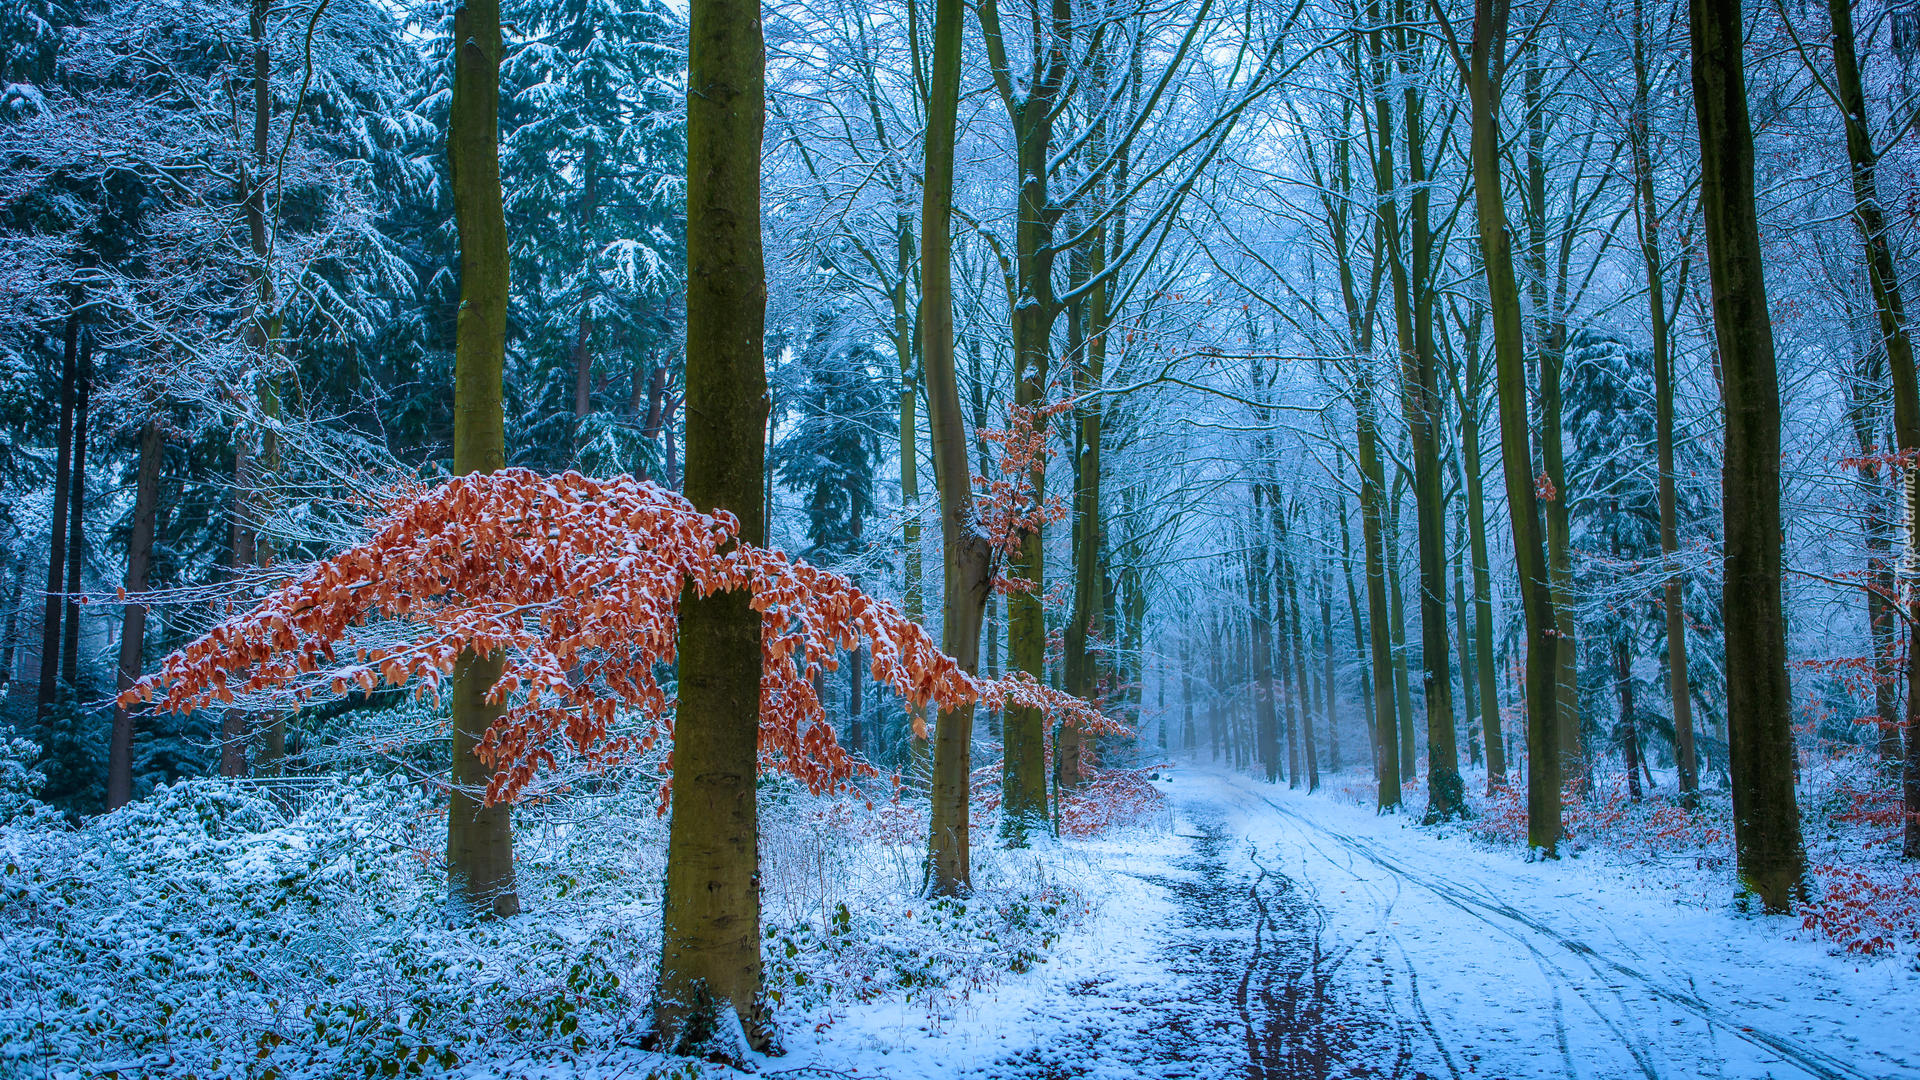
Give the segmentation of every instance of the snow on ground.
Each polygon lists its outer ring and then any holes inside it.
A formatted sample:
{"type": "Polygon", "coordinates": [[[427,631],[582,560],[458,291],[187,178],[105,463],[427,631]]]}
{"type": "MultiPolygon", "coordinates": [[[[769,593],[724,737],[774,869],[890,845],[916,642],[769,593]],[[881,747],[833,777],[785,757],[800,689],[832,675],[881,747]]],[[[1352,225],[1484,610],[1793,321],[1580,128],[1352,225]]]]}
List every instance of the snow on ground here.
{"type": "MultiPolygon", "coordinates": [[[[767,819],[767,958],[788,1053],[759,1063],[770,1077],[1022,1080],[1153,1078],[1749,1078],[1920,1079],[1920,975],[1911,956],[1845,957],[1787,920],[1735,912],[1726,868],[1617,860],[1598,848],[1558,862],[1527,863],[1520,848],[1476,841],[1468,828],[1425,829],[1341,799],[1194,769],[1161,784],[1173,811],[1164,824],[1009,851],[985,842],[975,852],[976,897],[963,909],[914,899],[918,827],[890,839],[846,840],[814,801],[791,799],[767,819]]],[[[270,1050],[289,1076],[333,1076],[365,1055],[369,1068],[418,1043],[408,1063],[430,1067],[441,1047],[464,1080],[696,1080],[730,1071],[635,1050],[654,942],[658,819],[633,816],[630,843],[608,848],[609,834],[528,830],[525,891],[546,906],[470,940],[421,926],[434,889],[407,847],[353,840],[390,815],[377,784],[309,820],[270,828],[247,801],[191,785],[78,833],[13,830],[6,872],[16,901],[9,947],[27,950],[24,976],[8,1062],[44,1077],[253,1076],[270,1050]],[[229,950],[193,980],[130,961],[179,951],[149,940],[148,924],[229,950]],[[295,977],[305,955],[343,967],[321,1003],[281,1023],[265,1013],[312,991],[295,977]],[[145,995],[177,996],[173,1035],[150,1047],[133,1038],[145,995]],[[98,1036],[34,1011],[36,983],[61,996],[54,1007],[121,1026],[98,1036]],[[371,1001],[411,986],[418,1007],[374,1031],[371,1001]],[[556,1035],[487,1020],[499,1008],[556,1016],[556,1035]],[[288,919],[323,936],[373,934],[356,951],[289,934],[288,919]],[[354,905],[363,894],[407,903],[380,918],[354,905]],[[44,967],[70,955],[98,963],[69,975],[44,967]],[[465,1042],[441,1029],[475,1009],[465,1042]],[[109,1062],[85,1048],[133,1040],[109,1062]],[[292,842],[308,836],[337,838],[325,851],[292,842]],[[89,917],[95,909],[117,911],[115,927],[89,917]],[[221,868],[263,863],[251,878],[221,868]]]]}
{"type": "Polygon", "coordinates": [[[1412,826],[1409,820],[1239,777],[1188,771],[1166,787],[1175,808],[1173,835],[1070,844],[1048,852],[1092,897],[1096,908],[1045,963],[937,1016],[899,1003],[851,1008],[823,1031],[792,1036],[787,1057],[766,1063],[772,1073],[900,1077],[1320,1077],[1839,1078],[1859,1080],[1920,1076],[1920,976],[1907,961],[1845,957],[1796,934],[1797,920],[1742,915],[1729,904],[1690,902],[1649,867],[1612,865],[1595,856],[1529,864],[1520,852],[1412,826]]]}
{"type": "Polygon", "coordinates": [[[1365,944],[1382,981],[1394,983],[1393,1009],[1427,1035],[1416,1057],[1430,1074],[1513,1077],[1920,1077],[1920,975],[1903,962],[1839,957],[1817,942],[1794,940],[1797,919],[1741,916],[1728,905],[1683,905],[1656,870],[1607,865],[1596,858],[1527,863],[1519,852],[1414,828],[1404,816],[1381,817],[1363,808],[1235,777],[1194,777],[1179,805],[1223,805],[1254,859],[1310,891],[1339,941],[1365,944]]]}

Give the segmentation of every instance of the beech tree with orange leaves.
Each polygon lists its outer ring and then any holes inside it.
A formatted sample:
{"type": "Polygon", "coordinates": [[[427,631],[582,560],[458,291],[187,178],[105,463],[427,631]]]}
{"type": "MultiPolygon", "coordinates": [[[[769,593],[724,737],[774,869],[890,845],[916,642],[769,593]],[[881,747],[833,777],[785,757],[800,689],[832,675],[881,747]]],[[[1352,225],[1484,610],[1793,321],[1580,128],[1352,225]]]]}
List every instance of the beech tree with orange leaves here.
{"type": "Polygon", "coordinates": [[[481,805],[503,815],[543,771],[564,763],[596,771],[633,758],[680,730],[668,755],[666,789],[682,821],[683,790],[699,783],[687,748],[696,715],[687,710],[686,599],[740,596],[758,621],[758,710],[753,739],[759,767],[791,775],[819,793],[874,770],[842,749],[823,713],[812,676],[860,646],[869,650],[872,677],[918,707],[1027,707],[1091,731],[1118,730],[1084,702],[1016,673],[998,681],[975,677],[938,649],[926,630],[840,576],[746,542],[731,512],[702,513],[684,496],[648,482],[507,469],[398,489],[371,519],[372,536],[284,584],[256,607],[230,618],[165,661],[120,697],[181,711],[231,704],[287,704],[387,687],[411,687],[423,697],[458,688],[474,654],[498,658],[498,680],[473,692],[495,719],[478,740],[473,755],[488,777],[481,805]],[[681,701],[671,699],[657,672],[679,661],[681,701]]]}

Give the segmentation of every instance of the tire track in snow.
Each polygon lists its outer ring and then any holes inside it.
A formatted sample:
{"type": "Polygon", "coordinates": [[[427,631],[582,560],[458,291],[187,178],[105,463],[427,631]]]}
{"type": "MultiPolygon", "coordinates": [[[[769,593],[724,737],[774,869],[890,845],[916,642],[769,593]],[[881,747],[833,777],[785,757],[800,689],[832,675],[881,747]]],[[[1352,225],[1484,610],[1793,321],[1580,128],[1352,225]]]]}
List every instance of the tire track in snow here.
{"type": "MultiPolygon", "coordinates": [[[[1771,1051],[1805,1073],[1821,1080],[1884,1080],[1830,1054],[1794,1040],[1744,1023],[1689,992],[1679,991],[1629,965],[1600,954],[1585,943],[1566,936],[1505,902],[1481,895],[1404,866],[1363,839],[1349,836],[1285,807],[1255,791],[1254,796],[1286,818],[1329,837],[1393,875],[1420,886],[1451,905],[1525,942],[1507,923],[1520,927],[1578,956],[1604,980],[1603,968],[1638,984],[1654,996],[1690,1012],[1703,1021],[1753,1045],[1771,1051]]],[[[1655,1075],[1641,1047],[1633,1055],[1650,1078],[1655,1075]]],[[[1546,955],[1529,943],[1527,947],[1544,961],[1546,955]]],[[[1574,986],[1581,999],[1593,1004],[1585,992],[1574,986]]],[[[1564,970],[1554,964],[1562,979],[1569,979],[1564,970]]],[[[1626,1004],[1615,989],[1614,994],[1624,1008],[1626,1004]]],[[[1625,1034],[1615,1029],[1625,1042],[1625,1034]]]]}
{"type": "MultiPolygon", "coordinates": [[[[1399,937],[1391,929],[1390,915],[1401,899],[1407,878],[1390,872],[1386,880],[1392,885],[1394,895],[1389,899],[1376,881],[1354,870],[1352,865],[1353,851],[1347,851],[1344,862],[1309,834],[1303,834],[1299,840],[1328,863],[1340,867],[1353,877],[1355,884],[1374,897],[1376,928],[1364,932],[1370,934],[1378,932],[1399,951],[1404,966],[1410,974],[1413,970],[1412,961],[1399,937]]],[[[1584,1074],[1573,1053],[1567,1025],[1565,1005],[1560,986],[1567,978],[1563,969],[1550,963],[1547,956],[1526,939],[1505,928],[1494,928],[1515,938],[1528,952],[1542,976],[1548,995],[1556,1045],[1567,1077],[1576,1080],[1584,1074]]],[[[1429,1032],[1437,1047],[1442,1046],[1442,1038],[1431,1026],[1429,1032]]],[[[1448,1054],[1449,1067],[1453,1064],[1448,1054]]],[[[1384,962],[1383,956],[1375,959],[1384,962]]]]}

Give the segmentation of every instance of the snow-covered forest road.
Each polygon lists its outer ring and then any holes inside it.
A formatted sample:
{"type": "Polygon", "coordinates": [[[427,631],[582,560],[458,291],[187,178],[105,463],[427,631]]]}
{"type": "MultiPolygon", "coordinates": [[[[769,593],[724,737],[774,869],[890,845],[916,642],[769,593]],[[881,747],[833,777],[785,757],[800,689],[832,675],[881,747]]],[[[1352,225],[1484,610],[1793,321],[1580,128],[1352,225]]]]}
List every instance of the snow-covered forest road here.
{"type": "Polygon", "coordinates": [[[1167,789],[1175,810],[1168,846],[1122,845],[1090,855],[1091,880],[1105,882],[1094,925],[1063,944],[1059,955],[1029,977],[976,998],[947,1025],[927,1030],[903,1013],[855,1017],[789,1061],[881,1076],[1078,1077],[1331,1077],[1828,1078],[1858,1080],[1920,1076],[1920,976],[1899,962],[1855,963],[1772,923],[1680,897],[1656,867],[1608,866],[1588,858],[1539,865],[1336,801],[1228,777],[1183,772],[1167,789]]]}

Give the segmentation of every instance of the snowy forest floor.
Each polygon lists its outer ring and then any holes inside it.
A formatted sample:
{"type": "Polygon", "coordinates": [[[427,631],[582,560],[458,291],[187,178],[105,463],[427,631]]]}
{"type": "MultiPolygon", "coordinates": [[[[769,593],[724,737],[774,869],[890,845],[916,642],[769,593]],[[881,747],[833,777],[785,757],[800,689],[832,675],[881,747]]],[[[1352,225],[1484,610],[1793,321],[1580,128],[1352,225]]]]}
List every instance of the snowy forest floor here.
{"type": "MultiPolygon", "coordinates": [[[[1647,800],[1620,812],[1611,796],[1581,803],[1583,841],[1557,862],[1527,862],[1499,799],[1479,800],[1473,822],[1420,828],[1408,814],[1375,815],[1364,775],[1336,773],[1314,794],[1196,767],[1164,772],[1128,821],[1094,836],[974,851],[975,896],[965,904],[916,898],[924,823],[909,804],[809,796],[777,783],[763,793],[764,953],[787,1053],[758,1062],[761,1076],[794,1080],[1299,1078],[1920,1079],[1920,956],[1909,939],[1865,957],[1790,918],[1737,911],[1724,837],[1647,800]]],[[[518,820],[522,916],[462,932],[436,925],[443,876],[432,855],[445,826],[417,786],[372,776],[346,780],[289,819],[244,787],[189,781],[73,829],[44,814],[0,825],[0,1080],[328,1080],[350,1076],[447,1074],[469,1080],[720,1080],[729,1069],[639,1051],[657,957],[663,821],[646,782],[526,808],[518,820]]],[[[1823,826],[1808,838],[1817,859],[1839,859],[1858,836],[1823,826]]]]}
{"type": "Polygon", "coordinates": [[[1920,977],[1909,960],[1847,958],[1797,932],[1797,919],[1743,916],[1726,903],[1690,899],[1643,866],[1614,865],[1593,854],[1552,863],[1526,863],[1519,852],[1428,829],[1331,798],[1202,771],[1184,771],[1164,787],[1174,807],[1172,836],[1073,846],[1101,887],[1092,919],[1069,934],[1049,961],[940,1015],[905,1006],[857,1007],[817,1034],[792,1038],[787,1056],[766,1063],[772,1075],[919,1078],[1285,1077],[1884,1078],[1920,1075],[1920,977]]]}

